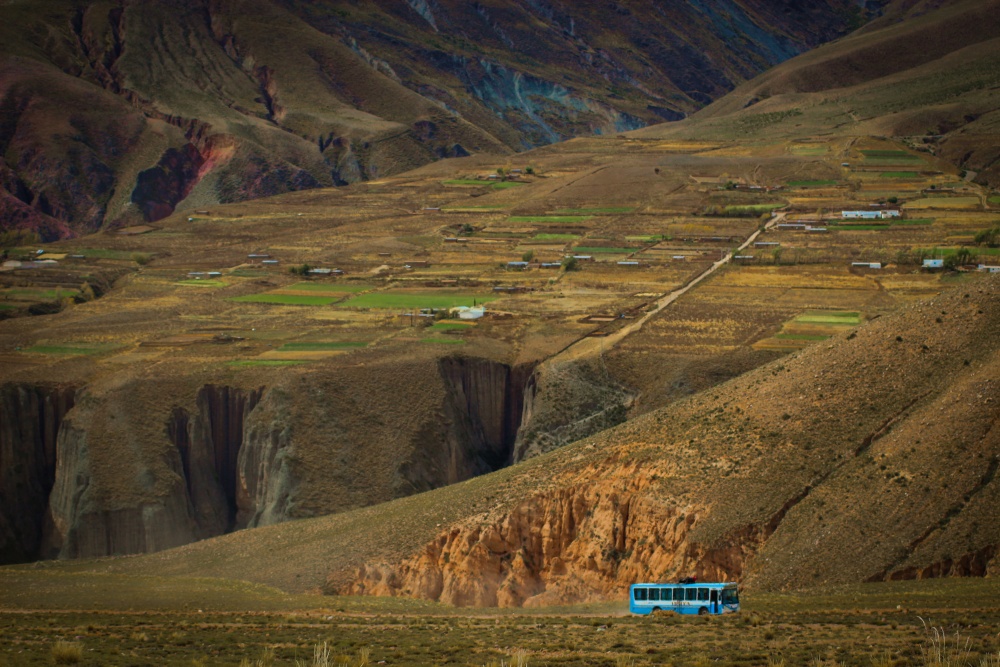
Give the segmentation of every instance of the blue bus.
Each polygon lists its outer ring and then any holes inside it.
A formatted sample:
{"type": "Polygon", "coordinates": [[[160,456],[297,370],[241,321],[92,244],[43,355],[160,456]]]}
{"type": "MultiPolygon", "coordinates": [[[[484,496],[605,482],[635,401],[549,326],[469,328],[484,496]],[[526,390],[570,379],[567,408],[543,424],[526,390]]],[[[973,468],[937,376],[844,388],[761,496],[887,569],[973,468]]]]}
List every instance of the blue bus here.
{"type": "Polygon", "coordinates": [[[734,613],[739,611],[739,600],[737,583],[638,583],[630,586],[629,595],[630,609],[632,613],[646,615],[658,610],[671,611],[681,614],[715,614],[734,613]]]}

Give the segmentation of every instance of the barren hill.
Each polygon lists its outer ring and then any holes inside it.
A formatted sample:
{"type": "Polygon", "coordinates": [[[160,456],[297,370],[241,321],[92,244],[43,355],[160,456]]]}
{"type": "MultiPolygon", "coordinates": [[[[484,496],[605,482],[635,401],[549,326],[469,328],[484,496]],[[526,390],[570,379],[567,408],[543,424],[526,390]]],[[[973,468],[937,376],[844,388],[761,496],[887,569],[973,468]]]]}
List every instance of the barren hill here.
{"type": "Polygon", "coordinates": [[[510,1],[471,5],[464,2],[354,3],[245,0],[238,2],[66,2],[6,3],[0,10],[0,110],[0,225],[36,230],[45,241],[93,231],[109,224],[159,219],[174,211],[374,178],[407,170],[436,159],[478,153],[500,154],[575,136],[619,131],[685,115],[768,67],[847,31],[870,16],[846,0],[787,3],[779,8],[760,2],[735,2],[725,11],[707,10],[695,2],[666,5],[631,2],[582,7],[574,3],[510,1]]]}

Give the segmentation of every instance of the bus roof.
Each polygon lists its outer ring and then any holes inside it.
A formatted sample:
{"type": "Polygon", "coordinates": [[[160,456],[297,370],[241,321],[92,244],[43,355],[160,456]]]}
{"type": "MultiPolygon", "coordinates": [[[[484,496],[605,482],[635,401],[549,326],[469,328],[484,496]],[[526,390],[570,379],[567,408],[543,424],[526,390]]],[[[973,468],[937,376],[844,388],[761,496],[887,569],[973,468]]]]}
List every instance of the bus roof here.
{"type": "Polygon", "coordinates": [[[635,583],[630,586],[646,586],[695,587],[736,587],[739,585],[735,582],[702,582],[688,583],[666,582],[649,582],[647,583],[635,583]]]}

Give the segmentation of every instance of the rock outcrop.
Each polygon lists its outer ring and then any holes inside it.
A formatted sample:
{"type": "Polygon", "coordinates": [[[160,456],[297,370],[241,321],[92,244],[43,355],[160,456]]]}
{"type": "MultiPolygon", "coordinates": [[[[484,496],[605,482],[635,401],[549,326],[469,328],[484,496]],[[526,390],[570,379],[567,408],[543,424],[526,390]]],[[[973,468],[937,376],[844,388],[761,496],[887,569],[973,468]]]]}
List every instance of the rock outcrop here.
{"type": "Polygon", "coordinates": [[[439,529],[437,537],[397,561],[372,559],[350,573],[333,572],[328,589],[334,593],[410,596],[473,606],[528,606],[614,598],[633,581],[662,581],[681,576],[740,581],[746,586],[770,590],[839,583],[945,576],[984,576],[996,571],[1000,529],[995,515],[1000,499],[1000,407],[997,377],[1000,355],[995,329],[1000,319],[999,282],[992,280],[977,288],[962,288],[868,324],[833,341],[761,367],[732,381],[589,438],[529,460],[469,500],[496,504],[439,529]]]}
{"type": "Polygon", "coordinates": [[[0,386],[0,563],[26,562],[44,556],[45,533],[49,530],[48,501],[56,477],[57,443],[66,415],[73,407],[77,388],[70,386],[30,385],[10,383],[0,386]]]}

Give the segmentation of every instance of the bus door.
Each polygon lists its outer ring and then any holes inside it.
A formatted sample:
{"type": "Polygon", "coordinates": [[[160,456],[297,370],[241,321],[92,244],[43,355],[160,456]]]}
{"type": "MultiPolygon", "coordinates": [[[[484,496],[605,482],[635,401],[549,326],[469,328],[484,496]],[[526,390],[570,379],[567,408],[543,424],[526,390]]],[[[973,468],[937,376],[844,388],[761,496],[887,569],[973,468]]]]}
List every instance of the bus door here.
{"type": "Polygon", "coordinates": [[[712,614],[718,614],[722,612],[719,605],[719,592],[713,588],[710,592],[710,610],[712,614]]]}

